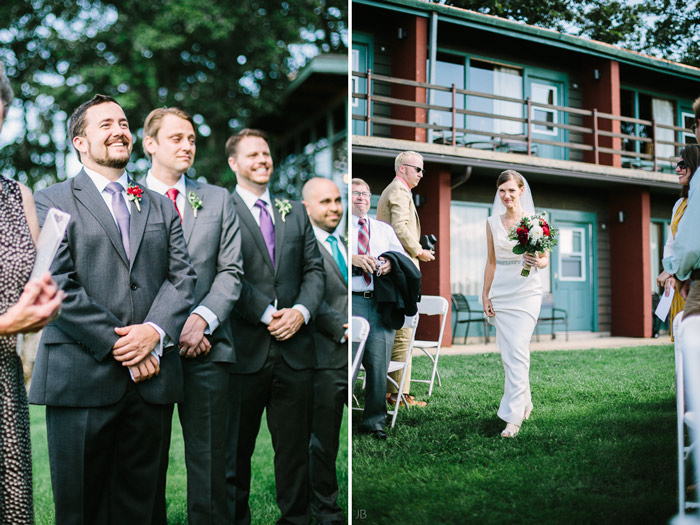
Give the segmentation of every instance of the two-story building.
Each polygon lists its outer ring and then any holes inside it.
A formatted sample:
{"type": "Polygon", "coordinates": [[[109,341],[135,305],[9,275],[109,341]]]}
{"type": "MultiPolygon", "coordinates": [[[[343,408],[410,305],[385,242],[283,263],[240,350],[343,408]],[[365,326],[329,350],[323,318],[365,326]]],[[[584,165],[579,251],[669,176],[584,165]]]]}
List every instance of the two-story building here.
{"type": "Polygon", "coordinates": [[[473,299],[480,297],[486,253],[486,221],[495,196],[497,175],[504,169],[516,169],[529,180],[537,208],[545,212],[560,231],[560,239],[544,277],[546,292],[553,295],[556,306],[568,310],[570,330],[609,333],[613,335],[650,337],[652,333],[652,297],[672,208],[681,188],[674,170],[680,146],[696,142],[689,128],[692,118],[691,102],[700,94],[700,69],[647,56],[605,44],[454,7],[415,0],[353,0],[352,85],[352,174],[366,179],[376,197],[393,177],[393,157],[402,150],[420,151],[425,161],[425,177],[414,191],[423,231],[438,236],[437,261],[423,265],[423,292],[450,298],[450,293],[462,293],[473,299]]]}

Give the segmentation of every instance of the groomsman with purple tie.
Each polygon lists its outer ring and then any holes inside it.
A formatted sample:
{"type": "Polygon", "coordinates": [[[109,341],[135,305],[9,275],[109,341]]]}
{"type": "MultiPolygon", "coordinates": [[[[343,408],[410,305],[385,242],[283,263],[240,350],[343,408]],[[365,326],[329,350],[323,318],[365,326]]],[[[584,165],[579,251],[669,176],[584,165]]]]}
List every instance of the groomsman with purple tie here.
{"type": "MultiPolygon", "coordinates": [[[[181,218],[189,254],[197,276],[194,307],[183,328],[178,344],[184,373],[184,400],[177,405],[184,438],[187,475],[187,513],[189,525],[227,523],[225,463],[225,439],[230,367],[235,358],[229,315],[240,294],[242,273],[241,244],[238,220],[230,194],[226,189],[187,178],[186,173],[194,162],[196,147],[195,123],[189,114],[178,108],[159,108],[152,111],[145,120],[143,148],[152,165],[143,182],[146,187],[170,199],[181,218]]],[[[158,514],[165,523],[165,479],[164,475],[159,490],[158,514]]],[[[168,456],[166,447],[163,459],[162,474],[167,470],[168,456]]]]}
{"type": "Polygon", "coordinates": [[[71,214],[67,232],[51,268],[55,281],[66,294],[61,316],[43,329],[30,390],[30,403],[46,405],[47,432],[56,524],[152,523],[161,458],[173,403],[182,400],[182,369],[178,352],[168,350],[170,342],[177,341],[192,306],[195,276],[188,256],[180,221],[171,201],[134,183],[125,171],[134,142],[123,109],[110,97],[97,95],[77,108],[69,120],[69,136],[84,168],[75,177],[36,193],[37,210],[42,224],[51,206],[71,214]]]}
{"type": "Polygon", "coordinates": [[[309,324],[321,304],[324,288],[324,267],[310,221],[302,203],[271,197],[268,187],[273,165],[266,135],[259,130],[245,129],[227,139],[226,150],[229,165],[238,177],[233,199],[241,224],[244,280],[241,295],[230,317],[237,357],[232,367],[228,424],[227,483],[230,518],[234,523],[251,523],[249,504],[251,461],[263,411],[265,410],[275,452],[274,466],[278,505],[281,511],[280,523],[310,524],[308,461],[315,359],[313,332],[309,324]]]}
{"type": "Polygon", "coordinates": [[[347,334],[348,322],[347,251],[344,240],[338,233],[337,228],[343,216],[342,196],[334,182],[326,178],[316,177],[306,182],[301,193],[323,258],[325,270],[325,287],[324,300],[313,323],[317,362],[314,374],[314,404],[310,453],[311,510],[318,523],[331,525],[348,522],[345,513],[337,502],[339,488],[335,466],[339,447],[339,437],[344,408],[348,400],[348,353],[347,334]]]}

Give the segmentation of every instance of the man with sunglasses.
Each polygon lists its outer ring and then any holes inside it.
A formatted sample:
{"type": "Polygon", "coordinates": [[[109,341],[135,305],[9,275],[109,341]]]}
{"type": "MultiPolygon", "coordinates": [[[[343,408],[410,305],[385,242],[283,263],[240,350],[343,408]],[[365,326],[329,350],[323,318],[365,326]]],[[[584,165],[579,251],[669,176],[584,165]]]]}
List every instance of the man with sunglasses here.
{"type": "MultiPolygon", "coordinates": [[[[424,174],[422,155],[412,151],[405,151],[398,154],[394,161],[395,177],[382,193],[377,206],[377,219],[391,225],[404,248],[416,266],[420,268],[419,261],[428,262],[436,260],[432,250],[423,249],[419,241],[421,232],[420,222],[411,191],[418,185],[424,174]]],[[[403,361],[409,345],[411,334],[411,327],[399,329],[396,333],[392,355],[392,360],[403,361]]],[[[416,400],[414,396],[410,395],[411,365],[412,358],[409,356],[404,385],[404,394],[408,405],[425,406],[425,402],[416,400]]],[[[392,384],[387,383],[387,399],[391,404],[395,404],[398,396],[396,387],[392,384]]],[[[396,382],[400,383],[400,371],[391,375],[396,382]]]]}

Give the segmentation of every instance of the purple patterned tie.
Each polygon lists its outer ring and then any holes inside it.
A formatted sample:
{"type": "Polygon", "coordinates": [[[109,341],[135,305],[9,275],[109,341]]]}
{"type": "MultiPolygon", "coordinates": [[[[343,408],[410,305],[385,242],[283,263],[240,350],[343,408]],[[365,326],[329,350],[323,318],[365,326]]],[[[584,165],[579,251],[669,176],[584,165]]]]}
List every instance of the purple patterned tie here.
{"type": "Polygon", "coordinates": [[[124,188],[117,182],[111,182],[106,186],[105,191],[112,195],[112,210],[117,223],[118,228],[120,232],[123,244],[128,259],[130,256],[129,232],[130,218],[130,214],[127,208],[125,200],[122,193],[124,188]]]}
{"type": "Polygon", "coordinates": [[[260,228],[263,236],[274,268],[275,236],[274,227],[271,216],[267,209],[266,203],[262,199],[258,199],[254,206],[260,209],[260,228]]]}

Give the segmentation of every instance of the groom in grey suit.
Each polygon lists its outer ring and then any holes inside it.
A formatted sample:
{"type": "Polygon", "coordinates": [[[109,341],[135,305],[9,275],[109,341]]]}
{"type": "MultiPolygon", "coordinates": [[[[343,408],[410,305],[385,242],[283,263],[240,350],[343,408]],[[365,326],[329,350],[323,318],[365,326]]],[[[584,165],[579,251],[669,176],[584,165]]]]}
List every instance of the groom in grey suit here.
{"type": "Polygon", "coordinates": [[[238,183],[232,197],[240,219],[244,270],[243,289],[231,315],[231,323],[237,354],[236,363],[232,365],[228,430],[227,469],[228,498],[231,521],[238,524],[250,523],[251,517],[248,501],[250,489],[251,460],[264,409],[275,452],[274,463],[278,505],[281,511],[280,523],[310,524],[308,461],[315,359],[313,334],[309,323],[315,315],[323,297],[324,269],[312,227],[302,203],[271,198],[267,185],[272,173],[273,165],[265,133],[247,128],[228,139],[226,146],[229,165],[236,174],[238,183]]]}
{"type": "Polygon", "coordinates": [[[50,206],[71,214],[69,227],[50,271],[66,295],[61,316],[45,328],[40,342],[30,393],[30,403],[47,405],[46,418],[56,524],[151,523],[164,438],[172,404],[182,398],[182,370],[179,355],[166,349],[170,341],[177,341],[192,305],[195,276],[188,257],[179,219],[170,201],[133,183],[125,172],[132,146],[132,138],[124,111],[112,98],[98,95],[75,110],[69,122],[70,137],[84,167],[77,176],[36,193],[37,209],[42,223],[50,206]]]}
{"type": "MultiPolygon", "coordinates": [[[[187,178],[185,174],[194,162],[196,147],[195,123],[190,115],[178,108],[159,108],[152,111],[145,120],[143,147],[153,166],[142,182],[150,189],[169,198],[182,218],[185,239],[197,277],[195,292],[195,307],[187,319],[179,340],[179,346],[184,375],[184,400],[177,404],[184,438],[187,475],[187,512],[189,525],[227,523],[225,463],[225,438],[230,370],[235,358],[229,315],[240,294],[242,273],[241,244],[238,219],[229,193],[226,189],[187,178]]],[[[159,514],[165,518],[165,481],[163,477],[159,490],[159,514]]],[[[168,456],[166,452],[162,472],[166,471],[168,456]]]]}

